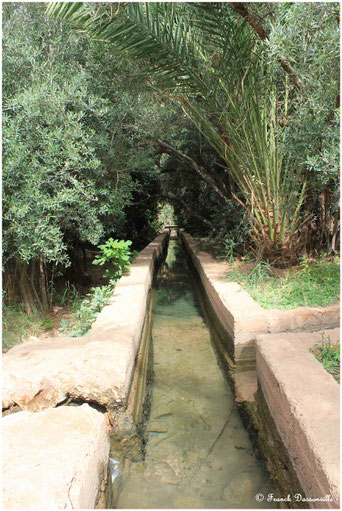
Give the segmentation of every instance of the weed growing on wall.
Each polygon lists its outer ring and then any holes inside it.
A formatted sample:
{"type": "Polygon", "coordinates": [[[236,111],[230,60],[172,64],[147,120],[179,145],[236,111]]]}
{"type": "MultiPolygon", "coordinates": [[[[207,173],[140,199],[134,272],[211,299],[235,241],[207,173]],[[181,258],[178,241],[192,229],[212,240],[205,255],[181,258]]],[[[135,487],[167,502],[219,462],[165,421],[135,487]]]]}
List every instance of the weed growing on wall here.
{"type": "Polygon", "coordinates": [[[310,351],[314,354],[317,359],[321,362],[325,370],[331,374],[339,383],[340,381],[340,344],[338,340],[336,345],[332,343],[330,336],[326,336],[323,332],[321,342],[316,344],[310,351]]]}

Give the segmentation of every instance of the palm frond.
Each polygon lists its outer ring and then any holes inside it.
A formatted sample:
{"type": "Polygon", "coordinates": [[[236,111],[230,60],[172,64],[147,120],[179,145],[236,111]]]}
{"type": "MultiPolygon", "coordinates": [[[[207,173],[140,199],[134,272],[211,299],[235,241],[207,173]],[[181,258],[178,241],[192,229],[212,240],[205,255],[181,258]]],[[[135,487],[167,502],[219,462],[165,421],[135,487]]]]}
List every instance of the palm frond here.
{"type": "Polygon", "coordinates": [[[305,189],[300,180],[300,172],[280,156],[277,123],[277,107],[275,91],[265,88],[264,78],[266,65],[261,56],[255,54],[254,42],[247,24],[239,25],[230,14],[231,10],[225,3],[203,3],[129,2],[120,4],[114,14],[107,4],[96,9],[92,3],[64,3],[54,2],[48,6],[47,13],[70,23],[78,30],[94,39],[114,44],[120,51],[139,61],[153,78],[153,87],[181,105],[183,109],[225,161],[233,178],[245,197],[244,205],[249,214],[255,238],[276,249],[297,231],[300,220],[300,208],[304,197],[305,189]]]}

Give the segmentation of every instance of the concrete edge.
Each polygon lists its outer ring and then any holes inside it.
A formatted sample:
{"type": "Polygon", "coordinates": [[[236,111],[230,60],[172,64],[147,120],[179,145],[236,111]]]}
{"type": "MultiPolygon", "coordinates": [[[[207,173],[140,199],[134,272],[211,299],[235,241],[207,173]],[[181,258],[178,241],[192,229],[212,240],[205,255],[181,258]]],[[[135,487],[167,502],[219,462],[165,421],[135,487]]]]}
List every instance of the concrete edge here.
{"type": "Polygon", "coordinates": [[[93,409],[87,403],[79,407],[67,407],[49,408],[39,413],[19,412],[5,417],[2,422],[2,439],[3,443],[2,458],[2,509],[93,509],[105,489],[108,476],[108,459],[110,448],[109,439],[103,414],[93,409]]]}
{"type": "Polygon", "coordinates": [[[151,288],[154,276],[156,263],[160,260],[165,250],[168,243],[170,234],[169,231],[163,231],[148,245],[141,251],[139,255],[132,264],[127,274],[123,275],[115,288],[110,304],[104,307],[84,339],[93,341],[103,337],[103,333],[99,334],[99,330],[105,333],[107,340],[112,342],[123,336],[127,338],[127,323],[131,323],[134,317],[135,323],[130,327],[128,343],[129,343],[130,355],[129,361],[126,368],[126,374],[123,392],[124,396],[116,400],[118,404],[120,400],[123,404],[127,403],[128,395],[133,375],[135,361],[139,347],[144,324],[147,307],[148,295],[151,288]]]}
{"type": "Polygon", "coordinates": [[[235,364],[243,366],[247,363],[255,363],[255,350],[254,346],[256,335],[277,332],[314,331],[323,328],[331,328],[339,326],[340,310],[340,305],[336,304],[326,307],[302,307],[287,310],[269,309],[263,309],[238,283],[226,281],[213,271],[214,259],[209,254],[199,251],[195,240],[186,232],[180,230],[179,234],[189,256],[201,280],[206,293],[214,309],[217,316],[223,327],[234,342],[233,352],[229,353],[235,364]]]}
{"type": "MultiPolygon", "coordinates": [[[[314,344],[321,340],[321,332],[314,333],[292,333],[261,335],[257,336],[256,349],[257,371],[258,381],[267,406],[305,494],[309,498],[323,498],[330,494],[332,501],[319,501],[310,503],[310,507],[321,508],[339,508],[339,490],[340,486],[339,473],[340,464],[339,455],[340,428],[339,423],[340,415],[339,410],[340,398],[339,385],[325,370],[310,351],[314,344]]],[[[339,329],[324,331],[334,343],[339,337],[339,329]]]]}
{"type": "Polygon", "coordinates": [[[84,337],[70,338],[53,338],[30,342],[15,346],[3,356],[3,409],[17,404],[21,409],[29,411],[39,411],[49,406],[55,406],[68,397],[98,402],[101,406],[125,406],[134,370],[135,359],[138,351],[145,318],[148,297],[155,271],[156,262],[162,257],[168,242],[169,232],[165,231],[157,236],[140,254],[116,286],[109,305],[103,308],[88,334],[84,337]],[[113,369],[105,380],[97,371],[110,371],[108,356],[113,360],[113,369]],[[87,368],[86,372],[78,369],[83,364],[87,368]],[[78,381],[73,381],[76,374],[80,375],[78,381]],[[51,366],[50,359],[55,359],[55,364],[51,366]],[[89,352],[92,358],[89,362],[89,352]]]}

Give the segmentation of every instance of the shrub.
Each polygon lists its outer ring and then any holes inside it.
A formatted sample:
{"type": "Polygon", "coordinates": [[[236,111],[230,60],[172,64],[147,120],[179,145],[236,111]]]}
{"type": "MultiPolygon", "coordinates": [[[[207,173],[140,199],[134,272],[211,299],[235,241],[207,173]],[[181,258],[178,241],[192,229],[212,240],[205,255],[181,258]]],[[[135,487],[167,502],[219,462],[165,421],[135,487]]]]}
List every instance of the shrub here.
{"type": "Polygon", "coordinates": [[[130,240],[126,241],[120,240],[114,240],[110,237],[104,244],[99,246],[101,253],[95,257],[93,264],[102,266],[108,263],[112,263],[114,267],[106,270],[106,272],[104,276],[109,278],[115,282],[120,278],[124,271],[128,269],[130,265],[130,259],[131,253],[129,247],[132,243],[130,240]]]}

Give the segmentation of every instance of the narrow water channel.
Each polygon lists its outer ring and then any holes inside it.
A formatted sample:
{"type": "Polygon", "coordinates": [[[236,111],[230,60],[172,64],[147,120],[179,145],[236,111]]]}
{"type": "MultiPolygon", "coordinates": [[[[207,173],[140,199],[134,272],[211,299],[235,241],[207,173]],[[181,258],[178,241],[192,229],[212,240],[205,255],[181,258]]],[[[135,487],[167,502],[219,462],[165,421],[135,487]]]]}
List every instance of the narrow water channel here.
{"type": "Polygon", "coordinates": [[[167,257],[158,279],[152,331],[153,353],[153,384],[151,412],[147,427],[146,455],[144,461],[130,464],[123,477],[122,486],[116,508],[263,508],[272,506],[265,501],[258,503],[255,498],[256,493],[268,494],[272,491],[267,475],[255,457],[249,437],[241,422],[231,391],[219,367],[211,344],[209,332],[193,293],[189,270],[186,266],[185,260],[177,241],[171,241],[167,257]]]}

